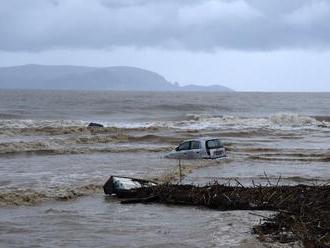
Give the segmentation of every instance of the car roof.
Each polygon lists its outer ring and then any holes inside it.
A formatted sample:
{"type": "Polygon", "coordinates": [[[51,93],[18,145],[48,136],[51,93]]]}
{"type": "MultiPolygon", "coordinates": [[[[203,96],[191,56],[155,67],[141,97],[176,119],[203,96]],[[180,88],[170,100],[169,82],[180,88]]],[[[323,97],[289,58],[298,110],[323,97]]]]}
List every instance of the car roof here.
{"type": "Polygon", "coordinates": [[[196,138],[182,141],[181,143],[192,141],[197,141],[204,142],[210,140],[218,139],[220,140],[219,138],[213,137],[199,137],[201,138],[196,138]]]}

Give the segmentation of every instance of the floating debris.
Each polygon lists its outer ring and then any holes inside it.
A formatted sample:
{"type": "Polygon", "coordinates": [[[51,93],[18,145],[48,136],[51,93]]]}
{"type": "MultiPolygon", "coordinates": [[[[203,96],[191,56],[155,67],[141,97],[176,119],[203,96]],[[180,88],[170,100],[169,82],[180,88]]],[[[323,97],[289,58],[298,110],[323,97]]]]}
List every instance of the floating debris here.
{"type": "Polygon", "coordinates": [[[132,188],[131,190],[126,190],[124,194],[119,194],[118,197],[126,199],[121,202],[126,204],[135,203],[149,203],[151,202],[169,204],[204,206],[222,211],[229,210],[270,210],[278,212],[274,216],[264,218],[265,222],[253,228],[254,233],[258,234],[260,240],[265,240],[265,236],[269,237],[274,241],[285,243],[300,241],[308,248],[319,247],[321,248],[330,247],[330,185],[316,186],[299,185],[295,186],[263,186],[245,187],[240,183],[235,186],[227,186],[216,183],[201,187],[190,185],[181,185],[165,184],[153,186],[132,188]]]}
{"type": "Polygon", "coordinates": [[[115,176],[111,176],[108,180],[104,185],[103,187],[104,191],[105,194],[110,195],[115,194],[119,197],[129,197],[127,198],[134,196],[136,189],[154,186],[158,185],[155,182],[147,180],[128,177],[115,176]]]}

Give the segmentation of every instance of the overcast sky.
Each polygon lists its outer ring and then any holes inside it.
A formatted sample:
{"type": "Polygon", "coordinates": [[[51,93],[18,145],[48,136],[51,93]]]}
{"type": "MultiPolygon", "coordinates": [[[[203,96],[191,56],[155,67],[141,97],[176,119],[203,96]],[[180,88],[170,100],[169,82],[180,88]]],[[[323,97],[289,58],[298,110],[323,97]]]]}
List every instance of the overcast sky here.
{"type": "Polygon", "coordinates": [[[8,1],[0,0],[0,66],[20,65],[29,63],[46,64],[65,64],[101,66],[124,65],[136,66],[158,72],[172,82],[176,81],[182,84],[221,84],[239,90],[286,91],[330,91],[330,0],[324,0],[148,0],[12,0],[8,1]]]}

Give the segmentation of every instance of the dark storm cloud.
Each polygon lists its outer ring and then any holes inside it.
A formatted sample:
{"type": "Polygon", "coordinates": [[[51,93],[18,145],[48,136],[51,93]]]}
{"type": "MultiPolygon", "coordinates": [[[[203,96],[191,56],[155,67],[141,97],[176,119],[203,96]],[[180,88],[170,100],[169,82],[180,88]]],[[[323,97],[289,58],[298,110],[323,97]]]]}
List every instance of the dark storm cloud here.
{"type": "Polygon", "coordinates": [[[173,49],[183,49],[205,51],[210,51],[220,48],[242,50],[307,49],[328,49],[330,45],[330,1],[324,0],[292,0],[288,1],[270,0],[180,0],[95,0],[91,1],[83,0],[12,0],[0,2],[0,50],[9,51],[36,51],[60,48],[86,48],[91,49],[110,48],[120,46],[145,47],[159,47],[173,49]]]}

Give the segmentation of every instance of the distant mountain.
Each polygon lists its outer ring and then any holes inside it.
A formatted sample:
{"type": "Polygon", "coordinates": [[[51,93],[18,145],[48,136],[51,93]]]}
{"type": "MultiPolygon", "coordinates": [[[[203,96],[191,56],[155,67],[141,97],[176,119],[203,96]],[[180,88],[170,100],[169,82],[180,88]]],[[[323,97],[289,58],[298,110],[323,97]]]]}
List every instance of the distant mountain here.
{"type": "Polygon", "coordinates": [[[138,68],[122,66],[104,67],[100,68],[96,67],[68,66],[28,65],[22,65],[24,66],[0,67],[0,88],[7,89],[69,89],[92,90],[112,90],[151,91],[232,91],[231,89],[221,86],[206,86],[208,87],[194,85],[182,86],[168,82],[164,77],[154,72],[138,68]]]}

